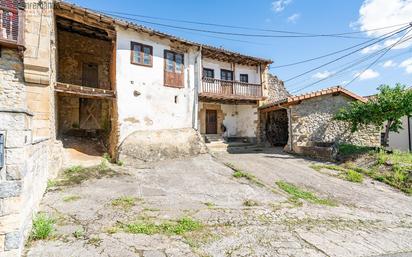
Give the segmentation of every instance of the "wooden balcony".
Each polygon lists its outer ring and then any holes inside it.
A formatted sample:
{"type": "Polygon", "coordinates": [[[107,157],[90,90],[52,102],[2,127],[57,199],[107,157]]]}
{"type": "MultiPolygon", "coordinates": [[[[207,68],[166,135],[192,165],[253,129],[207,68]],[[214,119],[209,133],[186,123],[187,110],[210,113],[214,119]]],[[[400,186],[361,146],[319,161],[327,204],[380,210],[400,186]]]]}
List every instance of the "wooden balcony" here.
{"type": "Polygon", "coordinates": [[[19,0],[9,0],[5,1],[0,1],[0,45],[9,47],[13,47],[24,46],[24,41],[23,37],[24,31],[24,11],[22,5],[19,0]]]}
{"type": "Polygon", "coordinates": [[[112,90],[103,89],[99,88],[88,87],[76,85],[66,83],[56,82],[55,85],[55,91],[61,93],[77,96],[85,98],[115,98],[116,96],[114,91],[112,90]]]}
{"type": "Polygon", "coordinates": [[[261,84],[255,84],[247,83],[236,81],[229,81],[210,78],[202,78],[202,85],[199,93],[199,97],[217,100],[247,100],[252,101],[263,100],[262,89],[261,84]]]}

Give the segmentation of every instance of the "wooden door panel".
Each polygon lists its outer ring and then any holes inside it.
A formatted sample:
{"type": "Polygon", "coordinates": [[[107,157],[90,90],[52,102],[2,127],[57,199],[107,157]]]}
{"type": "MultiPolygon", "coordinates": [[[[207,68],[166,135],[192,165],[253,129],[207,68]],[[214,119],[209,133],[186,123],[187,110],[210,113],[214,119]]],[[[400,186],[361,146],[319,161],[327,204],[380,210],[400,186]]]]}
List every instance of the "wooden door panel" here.
{"type": "Polygon", "coordinates": [[[94,99],[80,98],[80,128],[83,129],[89,129],[87,130],[96,129],[101,129],[101,116],[102,110],[101,101],[96,99],[94,99]]]}
{"type": "Polygon", "coordinates": [[[217,134],[217,111],[215,110],[206,110],[206,134],[217,134]]]}
{"type": "Polygon", "coordinates": [[[98,82],[98,65],[93,63],[83,63],[82,70],[82,85],[88,87],[92,87],[97,88],[99,87],[98,82]]]}

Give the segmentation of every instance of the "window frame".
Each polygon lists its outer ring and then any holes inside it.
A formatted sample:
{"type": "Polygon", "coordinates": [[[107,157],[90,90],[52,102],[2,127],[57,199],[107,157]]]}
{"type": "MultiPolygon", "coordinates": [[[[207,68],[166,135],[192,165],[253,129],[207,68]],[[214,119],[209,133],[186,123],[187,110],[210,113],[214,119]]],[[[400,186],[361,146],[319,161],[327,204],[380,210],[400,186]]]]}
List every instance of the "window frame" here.
{"type": "Polygon", "coordinates": [[[214,69],[208,68],[203,68],[202,73],[202,77],[205,78],[213,79],[215,78],[214,69]],[[206,72],[204,71],[211,72],[212,77],[208,77],[206,76],[206,72]]]}
{"type": "Polygon", "coordinates": [[[234,72],[232,70],[222,69],[220,71],[220,79],[226,81],[234,81],[234,72]],[[231,78],[233,79],[229,80],[225,80],[221,77],[223,77],[222,74],[224,72],[231,73],[231,78]]]}
{"type": "Polygon", "coordinates": [[[185,77],[185,63],[184,58],[185,60],[185,54],[181,52],[165,49],[164,52],[164,86],[168,87],[179,88],[184,88],[185,86],[184,75],[185,77]],[[182,77],[182,85],[173,85],[166,83],[166,73],[172,73],[174,74],[182,77]],[[167,57],[168,53],[171,53],[173,56],[173,71],[171,71],[167,70],[168,65],[167,63],[169,59],[167,57]],[[181,70],[177,72],[176,67],[176,56],[179,55],[182,57],[181,60],[181,70]]]}
{"type": "Polygon", "coordinates": [[[249,78],[248,74],[240,74],[239,77],[239,81],[243,83],[249,83],[249,78]],[[246,79],[246,81],[242,81],[242,77],[245,77],[246,79]]]}
{"type": "Polygon", "coordinates": [[[137,42],[131,41],[131,64],[148,67],[153,67],[153,46],[148,45],[137,42]],[[149,48],[150,50],[149,57],[150,55],[150,62],[149,64],[145,64],[144,61],[144,54],[145,54],[144,50],[145,48],[149,48]],[[140,46],[139,57],[140,55],[141,63],[135,61],[135,57],[134,59],[135,53],[135,46],[140,46]]]}

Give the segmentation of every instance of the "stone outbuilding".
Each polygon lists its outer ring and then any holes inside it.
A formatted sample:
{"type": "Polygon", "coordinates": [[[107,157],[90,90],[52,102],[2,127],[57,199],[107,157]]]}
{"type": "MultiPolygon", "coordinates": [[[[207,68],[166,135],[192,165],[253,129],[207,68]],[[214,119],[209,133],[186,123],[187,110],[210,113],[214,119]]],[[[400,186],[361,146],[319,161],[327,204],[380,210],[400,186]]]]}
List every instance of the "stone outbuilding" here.
{"type": "Polygon", "coordinates": [[[296,96],[290,96],[279,100],[273,101],[260,107],[260,114],[261,140],[277,146],[284,146],[286,150],[300,154],[311,155],[316,155],[316,157],[329,157],[332,153],[332,146],[335,144],[344,143],[367,146],[376,147],[380,146],[380,129],[373,126],[362,129],[352,134],[349,124],[341,121],[333,120],[334,115],[342,108],[346,107],[350,102],[355,101],[367,102],[367,99],[341,87],[337,86],[318,91],[296,96]]]}

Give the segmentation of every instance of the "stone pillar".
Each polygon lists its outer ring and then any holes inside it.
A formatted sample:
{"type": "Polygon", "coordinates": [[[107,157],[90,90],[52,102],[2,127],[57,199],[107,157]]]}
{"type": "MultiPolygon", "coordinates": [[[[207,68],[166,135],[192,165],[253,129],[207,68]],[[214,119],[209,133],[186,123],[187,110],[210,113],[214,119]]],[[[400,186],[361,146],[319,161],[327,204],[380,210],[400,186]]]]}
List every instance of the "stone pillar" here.
{"type": "MultiPolygon", "coordinates": [[[[15,110],[0,109],[0,133],[4,135],[5,140],[4,149],[5,154],[4,165],[0,170],[0,256],[19,256],[23,247],[24,237],[27,233],[24,228],[28,218],[21,217],[26,215],[22,212],[29,203],[23,198],[24,179],[28,174],[29,161],[26,157],[26,152],[31,144],[31,114],[23,110],[13,109],[15,110]]],[[[29,219],[31,221],[31,213],[29,219]]]]}

